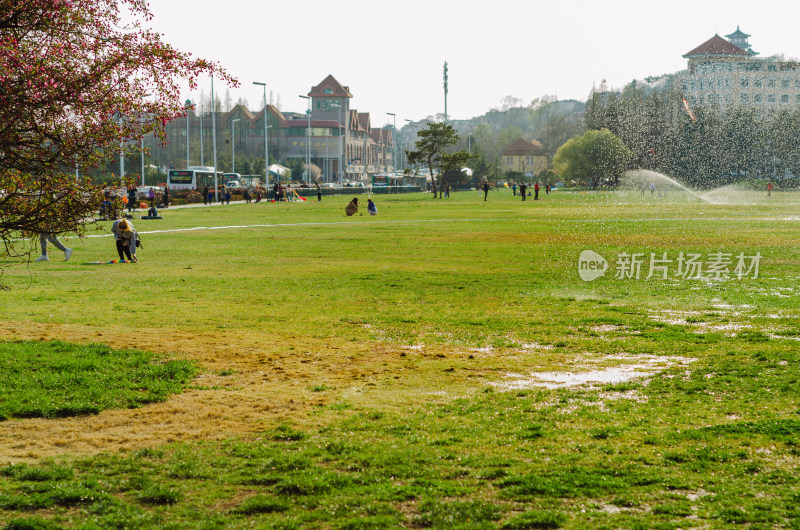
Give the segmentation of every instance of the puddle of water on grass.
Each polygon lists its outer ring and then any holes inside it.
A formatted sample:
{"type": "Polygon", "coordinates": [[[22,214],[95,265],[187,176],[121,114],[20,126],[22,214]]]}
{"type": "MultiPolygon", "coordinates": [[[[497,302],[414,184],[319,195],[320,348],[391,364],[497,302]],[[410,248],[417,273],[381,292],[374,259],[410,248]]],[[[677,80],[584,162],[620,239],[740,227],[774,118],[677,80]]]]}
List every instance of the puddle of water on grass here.
{"type": "MultiPolygon", "coordinates": [[[[723,322],[719,323],[707,322],[699,319],[704,319],[704,312],[689,310],[684,311],[678,310],[663,310],[656,313],[650,313],[650,318],[657,322],[673,325],[688,326],[692,326],[695,333],[718,332],[729,332],[728,335],[732,332],[750,329],[753,327],[748,324],[739,322],[723,322]]],[[[738,317],[742,315],[742,311],[735,311],[733,306],[726,304],[717,304],[713,306],[720,312],[719,317],[738,317]]],[[[750,306],[740,306],[738,307],[745,308],[750,306]]]]}
{"type": "MultiPolygon", "coordinates": [[[[794,336],[784,336],[776,334],[771,334],[768,336],[772,339],[780,339],[787,340],[800,341],[800,337],[794,336]]],[[[784,363],[784,361],[782,361],[780,364],[784,363]]]]}
{"type": "Polygon", "coordinates": [[[550,350],[554,349],[554,345],[544,345],[536,343],[529,343],[521,345],[520,349],[525,350],[550,350]]]}
{"type": "Polygon", "coordinates": [[[647,378],[672,366],[689,364],[696,359],[670,356],[642,355],[638,356],[607,356],[602,361],[613,360],[622,360],[621,364],[583,371],[534,372],[527,376],[520,374],[507,374],[505,380],[492,384],[503,390],[518,390],[536,388],[556,389],[583,386],[599,386],[611,384],[618,384],[647,378]]]}
{"type": "Polygon", "coordinates": [[[712,332],[735,331],[750,329],[751,327],[745,324],[739,323],[732,323],[728,323],[720,324],[716,324],[696,323],[697,328],[696,333],[712,332]]]}

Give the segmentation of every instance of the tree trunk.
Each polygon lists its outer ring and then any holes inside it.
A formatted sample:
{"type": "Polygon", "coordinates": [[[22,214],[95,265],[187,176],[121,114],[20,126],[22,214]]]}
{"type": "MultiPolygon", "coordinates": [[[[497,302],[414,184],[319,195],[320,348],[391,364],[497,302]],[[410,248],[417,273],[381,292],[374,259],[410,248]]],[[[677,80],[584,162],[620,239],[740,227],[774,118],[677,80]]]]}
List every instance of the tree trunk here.
{"type": "Polygon", "coordinates": [[[433,198],[436,199],[437,192],[436,179],[433,174],[432,158],[434,158],[432,156],[428,158],[428,169],[431,176],[431,182],[432,186],[433,198]]]}

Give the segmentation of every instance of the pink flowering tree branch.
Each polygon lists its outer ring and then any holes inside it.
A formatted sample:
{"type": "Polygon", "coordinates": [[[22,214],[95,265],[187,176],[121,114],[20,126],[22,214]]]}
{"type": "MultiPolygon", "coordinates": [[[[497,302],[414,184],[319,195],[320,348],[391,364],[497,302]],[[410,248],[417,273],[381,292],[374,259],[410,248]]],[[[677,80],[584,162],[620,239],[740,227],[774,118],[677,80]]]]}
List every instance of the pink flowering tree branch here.
{"type": "Polygon", "coordinates": [[[180,79],[188,80],[190,87],[195,89],[198,77],[212,75],[231,86],[239,84],[218,65],[177,50],[161,40],[160,35],[143,27],[152,17],[145,0],[0,0],[0,238],[8,255],[18,255],[16,247],[22,232],[33,235],[39,232],[83,233],[102,199],[102,188],[75,178],[75,170],[95,167],[110,153],[119,151],[120,146],[152,133],[165,141],[164,126],[169,121],[185,115],[186,110],[180,96],[180,79]]]}

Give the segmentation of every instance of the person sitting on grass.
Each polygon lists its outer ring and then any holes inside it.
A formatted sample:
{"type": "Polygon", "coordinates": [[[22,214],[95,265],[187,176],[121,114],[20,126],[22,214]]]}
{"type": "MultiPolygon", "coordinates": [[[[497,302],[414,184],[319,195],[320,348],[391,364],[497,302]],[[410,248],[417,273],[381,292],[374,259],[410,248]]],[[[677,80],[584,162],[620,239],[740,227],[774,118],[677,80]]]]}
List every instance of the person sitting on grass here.
{"type": "Polygon", "coordinates": [[[128,261],[138,262],[136,254],[136,232],[132,224],[129,220],[123,218],[114,221],[111,230],[115,238],[116,246],[119,256],[123,262],[127,256],[128,261]]]}
{"type": "Polygon", "coordinates": [[[352,216],[356,213],[358,212],[358,198],[353,198],[348,205],[345,210],[347,216],[352,216]]]}

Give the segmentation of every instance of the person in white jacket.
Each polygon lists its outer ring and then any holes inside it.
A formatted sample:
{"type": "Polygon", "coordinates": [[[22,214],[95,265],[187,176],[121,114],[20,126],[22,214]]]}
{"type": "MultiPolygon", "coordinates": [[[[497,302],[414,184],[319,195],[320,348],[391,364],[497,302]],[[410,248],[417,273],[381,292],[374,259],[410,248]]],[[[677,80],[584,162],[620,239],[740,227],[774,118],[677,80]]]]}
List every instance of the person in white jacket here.
{"type": "Polygon", "coordinates": [[[125,260],[126,256],[130,262],[137,262],[136,251],[136,232],[132,223],[125,218],[114,221],[111,230],[114,236],[118,253],[121,260],[125,260]]]}

